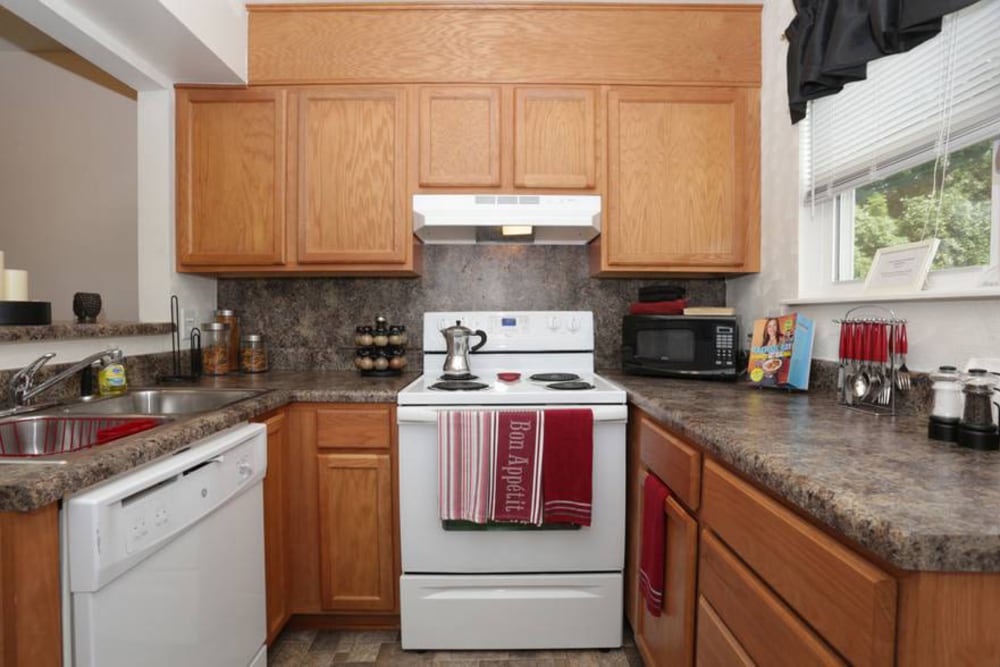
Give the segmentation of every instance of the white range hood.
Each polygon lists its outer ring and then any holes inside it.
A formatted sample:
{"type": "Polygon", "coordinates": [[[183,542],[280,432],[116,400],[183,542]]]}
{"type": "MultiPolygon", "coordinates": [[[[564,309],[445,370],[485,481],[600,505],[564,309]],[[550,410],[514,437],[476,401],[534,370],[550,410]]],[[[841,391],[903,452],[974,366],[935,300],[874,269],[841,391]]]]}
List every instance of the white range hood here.
{"type": "Polygon", "coordinates": [[[551,244],[586,244],[600,234],[601,199],[599,195],[490,195],[462,194],[432,195],[418,194],[413,196],[414,233],[424,242],[430,244],[518,243],[551,244]]]}

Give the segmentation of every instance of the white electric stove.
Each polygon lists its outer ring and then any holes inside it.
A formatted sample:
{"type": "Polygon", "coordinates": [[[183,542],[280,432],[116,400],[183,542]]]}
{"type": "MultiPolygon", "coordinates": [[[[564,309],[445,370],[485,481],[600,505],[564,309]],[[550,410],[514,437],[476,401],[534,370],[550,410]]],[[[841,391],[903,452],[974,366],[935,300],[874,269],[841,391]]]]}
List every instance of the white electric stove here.
{"type": "Polygon", "coordinates": [[[595,373],[593,313],[580,311],[497,312],[426,312],[423,323],[423,375],[401,391],[398,397],[401,559],[401,636],[403,649],[516,649],[617,647],[621,644],[625,517],[625,434],[627,415],[625,390],[595,373]],[[439,518],[438,413],[443,410],[563,409],[588,408],[594,415],[592,525],[573,529],[510,530],[500,526],[465,530],[447,526],[439,518]],[[486,332],[486,345],[470,355],[471,378],[442,381],[446,342],[440,330],[457,323],[486,332]]]}

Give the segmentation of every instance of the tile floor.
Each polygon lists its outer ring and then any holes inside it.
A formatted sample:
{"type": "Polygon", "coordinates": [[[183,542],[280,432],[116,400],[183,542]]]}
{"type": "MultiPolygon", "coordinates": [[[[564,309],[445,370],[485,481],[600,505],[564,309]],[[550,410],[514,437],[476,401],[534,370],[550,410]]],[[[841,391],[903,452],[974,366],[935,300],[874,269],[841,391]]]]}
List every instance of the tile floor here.
{"type": "Polygon", "coordinates": [[[499,667],[503,666],[536,667],[642,667],[642,662],[626,627],[624,645],[621,649],[605,651],[590,650],[554,651],[403,651],[400,646],[398,630],[372,631],[285,630],[268,651],[268,667],[314,667],[362,665],[437,665],[441,667],[499,667]]]}

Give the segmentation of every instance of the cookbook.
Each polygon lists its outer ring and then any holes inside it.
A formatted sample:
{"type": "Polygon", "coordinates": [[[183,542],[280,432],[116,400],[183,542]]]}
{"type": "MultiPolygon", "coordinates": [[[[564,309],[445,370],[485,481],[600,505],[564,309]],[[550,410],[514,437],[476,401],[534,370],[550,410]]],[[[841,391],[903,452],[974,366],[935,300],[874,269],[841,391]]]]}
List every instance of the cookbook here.
{"type": "Polygon", "coordinates": [[[761,319],[754,321],[748,365],[749,382],[754,385],[803,390],[808,388],[814,333],[814,322],[798,312],[785,315],[761,319]]]}

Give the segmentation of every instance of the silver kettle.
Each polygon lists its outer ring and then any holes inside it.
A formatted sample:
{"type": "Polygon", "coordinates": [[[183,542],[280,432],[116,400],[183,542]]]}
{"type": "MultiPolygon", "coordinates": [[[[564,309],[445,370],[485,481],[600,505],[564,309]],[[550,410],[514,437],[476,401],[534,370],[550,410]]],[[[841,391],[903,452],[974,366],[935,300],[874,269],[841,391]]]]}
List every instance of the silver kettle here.
{"type": "Polygon", "coordinates": [[[468,355],[484,346],[487,340],[487,334],[481,330],[472,330],[462,325],[460,321],[456,321],[455,325],[446,328],[440,331],[445,336],[447,353],[444,364],[443,369],[446,376],[462,377],[470,374],[470,365],[468,355]],[[472,336],[480,337],[480,342],[470,348],[469,342],[472,336]]]}

